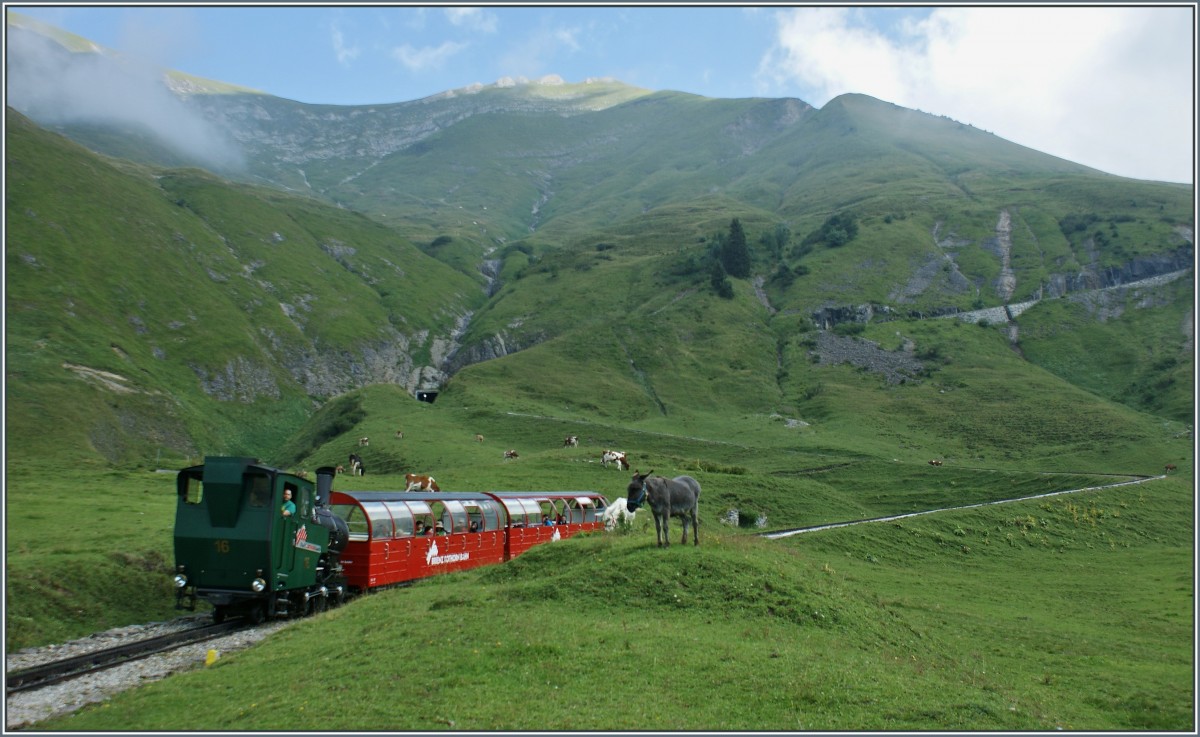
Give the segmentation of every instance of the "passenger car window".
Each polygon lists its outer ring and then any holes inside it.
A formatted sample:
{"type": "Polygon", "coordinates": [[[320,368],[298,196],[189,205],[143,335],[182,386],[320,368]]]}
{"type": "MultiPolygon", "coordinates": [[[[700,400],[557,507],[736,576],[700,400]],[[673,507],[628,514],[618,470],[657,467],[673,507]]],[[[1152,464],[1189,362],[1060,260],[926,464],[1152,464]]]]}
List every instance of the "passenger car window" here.
{"type": "Polygon", "coordinates": [[[331,506],[333,513],[347,522],[350,540],[366,540],[368,536],[368,520],[357,505],[340,504],[331,506]]]}
{"type": "Polygon", "coordinates": [[[404,503],[389,502],[385,504],[395,522],[395,537],[408,537],[413,535],[413,525],[412,514],[404,503]]]}

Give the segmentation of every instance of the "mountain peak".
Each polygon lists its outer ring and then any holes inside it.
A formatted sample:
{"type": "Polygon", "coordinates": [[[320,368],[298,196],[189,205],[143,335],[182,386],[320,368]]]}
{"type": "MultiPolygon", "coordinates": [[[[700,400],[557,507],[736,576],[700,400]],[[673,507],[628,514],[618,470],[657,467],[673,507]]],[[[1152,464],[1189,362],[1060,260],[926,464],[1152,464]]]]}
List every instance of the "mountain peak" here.
{"type": "Polygon", "coordinates": [[[590,77],[580,82],[568,82],[556,74],[549,74],[533,80],[522,76],[504,76],[490,84],[476,83],[430,95],[421,101],[435,101],[485,93],[511,94],[531,99],[553,100],[560,102],[568,101],[593,110],[600,110],[652,93],[652,91],[626,84],[612,77],[590,77]]]}

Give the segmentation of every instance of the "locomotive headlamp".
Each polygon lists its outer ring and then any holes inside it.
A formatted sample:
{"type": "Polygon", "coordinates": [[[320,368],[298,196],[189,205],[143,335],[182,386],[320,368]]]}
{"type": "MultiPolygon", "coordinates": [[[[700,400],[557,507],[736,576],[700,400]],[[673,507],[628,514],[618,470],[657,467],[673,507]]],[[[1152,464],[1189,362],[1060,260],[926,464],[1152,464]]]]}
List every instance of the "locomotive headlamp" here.
{"type": "Polygon", "coordinates": [[[181,589],[187,586],[188,580],[186,575],[180,573],[174,576],[174,583],[175,587],[181,589]]]}
{"type": "Polygon", "coordinates": [[[266,589],[267,585],[266,581],[261,578],[255,578],[251,585],[252,589],[257,593],[261,593],[266,589]]]}

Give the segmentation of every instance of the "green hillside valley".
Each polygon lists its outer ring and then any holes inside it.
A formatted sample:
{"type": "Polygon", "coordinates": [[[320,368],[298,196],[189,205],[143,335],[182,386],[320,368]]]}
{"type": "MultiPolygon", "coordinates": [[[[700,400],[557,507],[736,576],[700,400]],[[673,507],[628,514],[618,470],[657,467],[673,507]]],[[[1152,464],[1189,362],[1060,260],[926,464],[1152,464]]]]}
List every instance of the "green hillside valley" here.
{"type": "MultiPolygon", "coordinates": [[[[485,88],[413,103],[356,107],[307,105],[209,80],[172,88],[188,110],[240,143],[238,163],[189,156],[147,130],[39,118],[38,111],[5,108],[5,653],[45,646],[121,626],[173,618],[175,473],[210,456],[244,456],[306,474],[361,454],[367,474],[336,477],[335,488],[403,491],[405,473],[434,473],[443,490],[593,490],[619,500],[636,470],[700,481],[699,543],[658,547],[648,508],[625,526],[540,546],[505,564],[431,578],[295,621],[254,647],[31,726],[46,731],[1192,731],[1195,727],[1194,186],[1119,178],[1019,146],[971,126],[862,95],[839,96],[818,110],[798,99],[714,99],[606,82],[485,88]],[[600,464],[606,448],[628,453],[630,471],[600,464]]],[[[9,13],[8,32],[32,34],[69,61],[88,54],[9,13]]]]}

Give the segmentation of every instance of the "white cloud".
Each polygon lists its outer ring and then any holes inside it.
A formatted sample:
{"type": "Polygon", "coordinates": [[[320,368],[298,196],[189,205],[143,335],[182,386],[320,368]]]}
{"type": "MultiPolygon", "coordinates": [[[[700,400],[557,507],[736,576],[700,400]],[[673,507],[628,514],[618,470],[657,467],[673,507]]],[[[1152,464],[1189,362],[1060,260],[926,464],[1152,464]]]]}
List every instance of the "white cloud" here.
{"type": "Polygon", "coordinates": [[[553,31],[551,36],[555,44],[572,52],[576,52],[580,50],[581,46],[578,40],[578,36],[581,31],[577,28],[558,28],[553,31]]]}
{"type": "Polygon", "coordinates": [[[6,52],[8,61],[6,91],[8,104],[42,124],[96,123],[118,125],[143,130],[177,153],[220,170],[238,169],[244,164],[243,153],[220,128],[186,105],[163,84],[163,69],[143,63],[132,56],[111,56],[106,53],[69,55],[55,44],[35,34],[10,32],[6,52]]]}
{"type": "Polygon", "coordinates": [[[854,10],[847,8],[808,8],[779,12],[776,44],[760,64],[759,74],[782,86],[796,84],[812,96],[805,101],[820,107],[837,95],[849,92],[860,92],[903,104],[891,96],[903,90],[902,67],[899,48],[880,32],[855,20],[854,10]]]}
{"type": "Polygon", "coordinates": [[[393,48],[391,56],[412,71],[423,71],[442,67],[452,57],[467,47],[467,44],[447,41],[436,47],[415,48],[408,44],[393,48]]]}
{"type": "Polygon", "coordinates": [[[360,50],[358,46],[351,46],[346,44],[345,37],[342,31],[338,26],[334,25],[331,29],[331,41],[335,56],[339,64],[344,67],[348,68],[351,62],[359,56],[360,50]]]}
{"type": "Polygon", "coordinates": [[[583,49],[578,37],[584,32],[579,27],[559,26],[545,26],[531,32],[528,36],[520,39],[500,58],[498,65],[504,74],[522,75],[530,77],[537,77],[549,73],[555,65],[555,59],[561,54],[574,54],[583,49]]]}
{"type": "Polygon", "coordinates": [[[486,33],[492,33],[496,31],[498,20],[497,16],[480,8],[454,7],[445,9],[446,17],[452,25],[474,31],[486,33]]]}
{"type": "Polygon", "coordinates": [[[778,13],[776,41],[759,66],[759,80],[782,90],[799,88],[804,100],[820,107],[839,94],[857,92],[972,124],[1023,145],[1118,175],[1191,182],[1194,168],[1194,72],[1191,8],[1066,7],[936,8],[926,18],[883,29],[871,25],[871,10],[844,8],[795,8],[778,13]]]}

